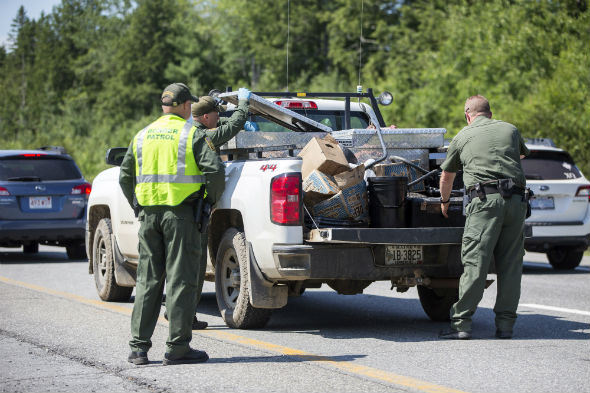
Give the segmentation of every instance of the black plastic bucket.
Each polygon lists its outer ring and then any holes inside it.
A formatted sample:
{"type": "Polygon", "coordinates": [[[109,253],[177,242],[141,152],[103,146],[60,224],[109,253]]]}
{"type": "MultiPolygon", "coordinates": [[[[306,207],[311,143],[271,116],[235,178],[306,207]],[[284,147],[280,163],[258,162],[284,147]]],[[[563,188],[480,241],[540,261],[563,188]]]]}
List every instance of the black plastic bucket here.
{"type": "Polygon", "coordinates": [[[368,177],[369,208],[371,227],[388,228],[399,228],[406,227],[406,199],[408,178],[404,176],[389,176],[385,177],[368,177]]]}

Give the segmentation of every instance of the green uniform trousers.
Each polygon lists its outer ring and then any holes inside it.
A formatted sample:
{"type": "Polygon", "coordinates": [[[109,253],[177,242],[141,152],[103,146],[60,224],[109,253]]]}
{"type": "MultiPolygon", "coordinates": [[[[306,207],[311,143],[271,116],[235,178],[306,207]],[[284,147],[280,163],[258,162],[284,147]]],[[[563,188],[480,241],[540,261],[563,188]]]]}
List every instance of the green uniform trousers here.
{"type": "Polygon", "coordinates": [[[209,233],[201,234],[201,250],[199,266],[199,278],[197,286],[196,305],[198,305],[202,294],[202,290],[206,273],[207,261],[208,234],[209,233]]]}
{"type": "Polygon", "coordinates": [[[485,200],[473,199],[466,209],[467,215],[461,249],[464,271],[460,279],[459,300],[451,308],[451,327],[458,331],[471,331],[472,317],[483,295],[488,270],[493,257],[495,261],[497,280],[497,293],[494,311],[496,315],[495,322],[497,329],[504,331],[511,331],[517,317],[516,312],[519,300],[524,250],[524,223],[527,205],[521,195],[514,194],[511,198],[503,199],[499,193],[487,195],[485,200]]]}
{"type": "Polygon", "coordinates": [[[181,355],[187,352],[192,338],[192,321],[196,304],[196,296],[200,272],[199,265],[201,249],[201,236],[194,221],[193,207],[190,203],[173,207],[165,206],[145,207],[139,215],[140,226],[139,235],[139,261],[137,273],[136,292],[131,324],[131,337],[130,346],[132,351],[146,351],[152,346],[151,339],[159,315],[165,280],[166,282],[166,307],[169,320],[169,334],[167,344],[167,353],[181,355]]]}

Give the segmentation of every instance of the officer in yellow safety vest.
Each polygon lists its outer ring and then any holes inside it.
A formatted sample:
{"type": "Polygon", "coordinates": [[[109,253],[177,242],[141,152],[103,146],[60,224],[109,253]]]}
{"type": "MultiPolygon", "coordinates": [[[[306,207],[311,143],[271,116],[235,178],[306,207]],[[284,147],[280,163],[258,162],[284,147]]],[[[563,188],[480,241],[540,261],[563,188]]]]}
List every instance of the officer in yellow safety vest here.
{"type": "Polygon", "coordinates": [[[125,196],[138,215],[139,225],[139,259],[136,284],[136,294],[131,323],[131,333],[129,362],[139,365],[149,363],[147,353],[152,344],[151,340],[158,318],[163,295],[164,283],[166,283],[166,304],[169,320],[169,334],[163,364],[200,363],[208,360],[208,355],[189,346],[192,336],[192,323],[196,302],[196,292],[199,280],[199,264],[202,242],[195,210],[207,190],[206,198],[211,205],[218,201],[224,189],[224,167],[215,151],[215,147],[207,135],[186,121],[191,115],[191,103],[198,101],[185,84],[173,83],[164,90],[161,96],[163,116],[140,131],[133,139],[121,165],[119,182],[125,196]]]}

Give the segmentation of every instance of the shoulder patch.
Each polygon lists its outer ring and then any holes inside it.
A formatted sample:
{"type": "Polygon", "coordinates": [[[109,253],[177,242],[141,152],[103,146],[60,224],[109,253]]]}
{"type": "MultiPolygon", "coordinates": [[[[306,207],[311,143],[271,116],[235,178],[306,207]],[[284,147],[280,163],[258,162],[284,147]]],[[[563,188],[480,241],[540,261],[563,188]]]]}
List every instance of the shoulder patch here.
{"type": "Polygon", "coordinates": [[[206,142],[207,143],[211,150],[215,151],[215,147],[211,140],[208,136],[204,136],[206,137],[204,138],[206,142]]]}

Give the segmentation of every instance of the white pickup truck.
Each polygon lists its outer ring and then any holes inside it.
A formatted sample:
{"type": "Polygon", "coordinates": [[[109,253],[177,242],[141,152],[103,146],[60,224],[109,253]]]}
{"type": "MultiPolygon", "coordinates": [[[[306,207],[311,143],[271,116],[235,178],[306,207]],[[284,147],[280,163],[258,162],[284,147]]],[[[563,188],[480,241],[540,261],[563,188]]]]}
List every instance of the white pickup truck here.
{"type": "MultiPolygon", "coordinates": [[[[421,303],[427,315],[434,320],[447,320],[451,306],[458,297],[458,279],[461,275],[460,248],[462,232],[462,197],[454,196],[451,208],[459,219],[445,221],[441,217],[435,178],[425,178],[426,186],[408,205],[408,224],[401,228],[381,228],[317,223],[303,205],[302,174],[302,158],[293,155],[314,136],[323,136],[330,132],[340,144],[348,148],[359,158],[420,160],[419,166],[432,175],[444,156],[442,152],[444,129],[381,129],[384,125],[376,100],[369,88],[367,93],[331,94],[339,100],[324,100],[328,93],[282,93],[283,97],[269,101],[259,97],[264,93],[252,94],[250,121],[256,124],[258,132],[241,132],[221,150],[221,154],[226,158],[226,190],[211,215],[209,228],[207,280],[214,281],[219,310],[227,325],[236,328],[253,328],[265,326],[273,310],[286,305],[289,296],[299,296],[308,288],[318,288],[325,284],[342,294],[358,294],[374,281],[387,280],[401,293],[417,285],[421,303]],[[377,129],[365,129],[371,122],[377,129]],[[334,126],[345,130],[332,132],[334,126]],[[379,140],[377,146],[369,140],[379,140]]],[[[115,166],[100,173],[94,180],[88,206],[86,242],[90,273],[94,275],[98,294],[104,301],[124,301],[129,299],[134,285],[138,256],[138,223],[118,184],[119,168],[115,166]]],[[[118,165],[126,150],[116,147],[107,153],[107,163],[118,165]]],[[[219,96],[230,102],[236,95],[227,93],[219,96]]]]}

